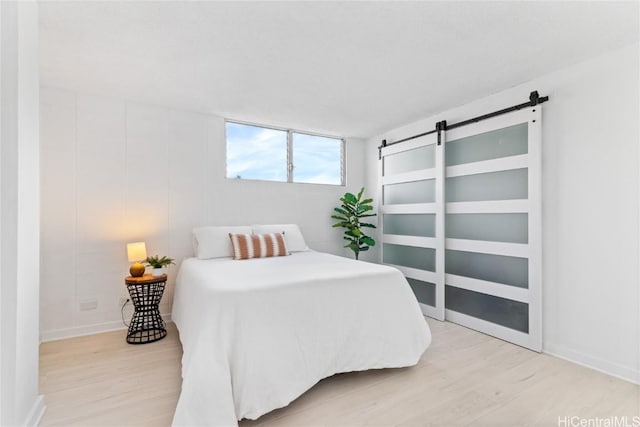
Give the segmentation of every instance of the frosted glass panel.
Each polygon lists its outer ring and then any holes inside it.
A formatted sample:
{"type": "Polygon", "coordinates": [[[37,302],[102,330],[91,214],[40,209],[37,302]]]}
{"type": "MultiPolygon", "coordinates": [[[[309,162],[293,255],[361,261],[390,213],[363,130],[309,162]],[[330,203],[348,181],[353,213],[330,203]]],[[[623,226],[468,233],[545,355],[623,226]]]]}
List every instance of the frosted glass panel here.
{"type": "Polygon", "coordinates": [[[399,204],[422,203],[431,203],[435,201],[435,180],[426,180],[386,185],[383,188],[384,204],[399,204]]]}
{"type": "Polygon", "coordinates": [[[383,225],[385,234],[405,235],[427,237],[435,237],[435,215],[431,214],[385,214],[383,217],[383,225]]]}
{"type": "Polygon", "coordinates": [[[384,243],[383,246],[383,262],[385,263],[403,266],[430,271],[435,271],[435,249],[429,248],[424,248],[384,243]]]}
{"type": "Polygon", "coordinates": [[[407,282],[408,281],[419,302],[430,306],[435,307],[436,289],[435,284],[428,282],[426,282],[411,278],[407,278],[407,282]]]}
{"type": "Polygon", "coordinates": [[[524,288],[528,288],[528,259],[524,258],[477,253],[451,250],[445,250],[445,272],[451,274],[489,281],[524,288]]]}
{"type": "Polygon", "coordinates": [[[445,222],[445,236],[451,238],[517,243],[528,243],[528,215],[525,213],[488,213],[486,214],[447,214],[445,222]]]}
{"type": "Polygon", "coordinates": [[[527,123],[524,123],[456,140],[446,142],[445,159],[445,165],[448,166],[468,163],[525,154],[528,152],[528,127],[527,123]]]}
{"type": "Polygon", "coordinates": [[[446,202],[498,200],[528,199],[528,170],[525,168],[519,169],[447,178],[445,183],[446,202]]]}
{"type": "Polygon", "coordinates": [[[529,333],[528,313],[529,309],[528,304],[503,298],[462,289],[447,285],[445,288],[445,307],[448,309],[526,333],[529,333]]]}
{"type": "Polygon", "coordinates": [[[385,176],[406,172],[425,169],[430,169],[435,167],[435,145],[428,145],[421,147],[390,155],[384,156],[383,173],[385,176]]]}

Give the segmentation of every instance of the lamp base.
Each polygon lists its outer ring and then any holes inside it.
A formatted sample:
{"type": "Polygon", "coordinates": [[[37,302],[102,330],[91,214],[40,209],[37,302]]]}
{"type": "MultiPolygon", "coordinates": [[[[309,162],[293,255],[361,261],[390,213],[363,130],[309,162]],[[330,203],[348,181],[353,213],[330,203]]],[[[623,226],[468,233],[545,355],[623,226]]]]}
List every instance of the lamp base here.
{"type": "Polygon", "coordinates": [[[145,271],[145,266],[142,264],[137,262],[133,264],[132,264],[129,271],[132,277],[140,277],[144,275],[145,271]]]}

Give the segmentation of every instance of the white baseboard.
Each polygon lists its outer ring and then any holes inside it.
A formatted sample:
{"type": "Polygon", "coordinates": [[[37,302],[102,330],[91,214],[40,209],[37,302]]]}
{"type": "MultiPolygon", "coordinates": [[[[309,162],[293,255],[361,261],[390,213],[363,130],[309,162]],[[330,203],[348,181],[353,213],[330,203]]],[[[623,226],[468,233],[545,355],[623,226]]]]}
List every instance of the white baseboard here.
{"type": "Polygon", "coordinates": [[[551,343],[544,343],[543,352],[550,355],[603,373],[635,384],[640,384],[640,370],[630,367],[624,366],[590,356],[563,346],[551,343]]]}
{"type": "Polygon", "coordinates": [[[29,427],[34,427],[38,426],[44,414],[46,407],[44,403],[44,395],[38,395],[32,406],[32,407],[23,424],[24,426],[29,427]]]}
{"type": "MultiPolygon", "coordinates": [[[[103,323],[65,328],[46,331],[40,331],[40,342],[47,342],[95,334],[100,333],[127,329],[121,321],[112,321],[103,323]]],[[[166,314],[160,314],[165,322],[171,322],[171,313],[166,314]]]]}

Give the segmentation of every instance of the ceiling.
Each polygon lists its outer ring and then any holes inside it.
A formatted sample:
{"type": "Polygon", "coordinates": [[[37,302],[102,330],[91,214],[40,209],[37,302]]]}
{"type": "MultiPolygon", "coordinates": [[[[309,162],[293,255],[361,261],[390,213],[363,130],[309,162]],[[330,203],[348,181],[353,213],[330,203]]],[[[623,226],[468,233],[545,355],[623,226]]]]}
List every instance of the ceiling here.
{"type": "Polygon", "coordinates": [[[40,77],[43,85],[65,88],[92,94],[115,96],[141,102],[215,114],[227,118],[351,137],[367,137],[531,80],[536,77],[639,40],[639,4],[633,2],[388,2],[40,2],[40,77]]]}

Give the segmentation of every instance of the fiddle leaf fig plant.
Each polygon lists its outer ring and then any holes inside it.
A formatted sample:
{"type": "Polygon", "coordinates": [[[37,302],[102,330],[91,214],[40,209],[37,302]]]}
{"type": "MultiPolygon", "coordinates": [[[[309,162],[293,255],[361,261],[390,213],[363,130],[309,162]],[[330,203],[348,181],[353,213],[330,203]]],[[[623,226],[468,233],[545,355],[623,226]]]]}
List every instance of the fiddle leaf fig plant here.
{"type": "Polygon", "coordinates": [[[342,227],[346,229],[343,238],[349,242],[343,247],[351,249],[354,253],[357,261],[361,252],[368,251],[370,247],[375,246],[375,240],[364,232],[363,229],[370,228],[377,228],[374,224],[366,222],[361,222],[363,218],[372,217],[378,215],[372,212],[374,208],[372,204],[373,199],[369,198],[363,199],[364,186],[357,195],[347,192],[340,200],[342,203],[340,207],[333,208],[335,213],[330,217],[338,221],[332,227],[342,227]]]}

